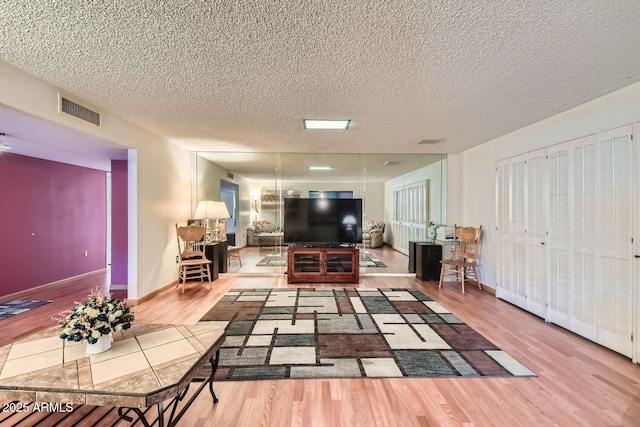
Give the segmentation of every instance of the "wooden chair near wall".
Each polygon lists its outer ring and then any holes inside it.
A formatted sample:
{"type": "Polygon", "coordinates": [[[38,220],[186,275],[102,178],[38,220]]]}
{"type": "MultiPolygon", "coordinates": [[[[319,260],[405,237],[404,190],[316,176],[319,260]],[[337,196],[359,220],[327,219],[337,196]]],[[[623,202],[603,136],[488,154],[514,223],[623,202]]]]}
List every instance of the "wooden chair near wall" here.
{"type": "Polygon", "coordinates": [[[465,278],[474,280],[478,285],[479,289],[483,290],[477,272],[477,259],[479,254],[480,240],[482,230],[482,226],[477,228],[473,227],[460,227],[455,224],[454,231],[454,239],[451,259],[439,261],[442,263],[439,285],[441,289],[444,277],[455,277],[456,282],[461,282],[462,294],[465,294],[465,278]]]}
{"type": "Polygon", "coordinates": [[[205,278],[209,284],[209,289],[212,289],[210,268],[212,261],[207,259],[204,252],[204,248],[206,235],[206,227],[192,226],[179,226],[176,223],[176,231],[179,253],[179,278],[176,286],[182,285],[182,294],[184,294],[186,280],[199,279],[202,284],[205,278]]]}

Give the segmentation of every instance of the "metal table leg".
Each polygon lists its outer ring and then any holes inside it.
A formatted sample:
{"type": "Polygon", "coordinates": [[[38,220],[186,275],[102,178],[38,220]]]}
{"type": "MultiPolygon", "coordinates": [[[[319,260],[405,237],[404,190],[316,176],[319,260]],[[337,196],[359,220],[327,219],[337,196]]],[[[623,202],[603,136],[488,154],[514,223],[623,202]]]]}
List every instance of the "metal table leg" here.
{"type": "Polygon", "coordinates": [[[205,378],[185,405],[177,414],[176,411],[179,404],[185,397],[189,389],[188,385],[180,395],[172,399],[165,409],[162,401],[157,404],[158,416],[149,424],[146,415],[150,408],[147,408],[144,412],[138,408],[118,408],[118,413],[121,419],[130,422],[135,420],[127,414],[134,412],[137,416],[136,423],[138,420],[146,427],[150,427],[158,423],[159,427],[165,427],[165,412],[171,410],[167,424],[168,427],[172,427],[176,426],[182,417],[196,399],[207,384],[214,403],[219,402],[213,388],[213,380],[218,367],[220,350],[217,350],[214,356],[210,357],[211,368],[211,372],[209,376],[205,378]]]}

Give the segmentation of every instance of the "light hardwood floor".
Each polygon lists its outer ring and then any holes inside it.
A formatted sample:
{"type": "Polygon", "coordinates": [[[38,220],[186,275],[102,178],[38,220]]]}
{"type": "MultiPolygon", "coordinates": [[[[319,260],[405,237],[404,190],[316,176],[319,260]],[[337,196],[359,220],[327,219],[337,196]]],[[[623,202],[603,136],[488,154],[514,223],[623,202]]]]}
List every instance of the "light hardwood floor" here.
{"type": "MultiPolygon", "coordinates": [[[[451,283],[438,290],[437,282],[423,282],[414,278],[386,276],[365,276],[358,286],[367,288],[410,287],[419,289],[449,309],[462,320],[538,375],[532,378],[423,379],[335,379],[228,382],[215,382],[215,388],[220,401],[215,405],[206,391],[200,395],[180,425],[199,426],[442,426],[640,426],[640,367],[624,357],[540,319],[471,286],[464,295],[451,283]]],[[[214,284],[211,291],[206,287],[188,287],[182,296],[177,288],[169,289],[135,307],[138,322],[157,323],[195,323],[231,288],[288,287],[283,276],[222,275],[214,284]]],[[[53,324],[51,316],[83,299],[92,287],[106,285],[106,274],[98,274],[60,287],[34,292],[33,298],[54,299],[53,303],[0,322],[0,346],[53,324]]],[[[75,414],[76,419],[83,417],[82,425],[120,425],[113,409],[84,407],[75,414]]],[[[56,414],[37,424],[38,417],[30,417],[23,425],[55,426],[56,414]]],[[[20,417],[14,417],[1,425],[11,425],[20,417]]],[[[314,287],[343,287],[320,283],[314,287]]],[[[71,425],[67,419],[60,426],[71,425]]]]}

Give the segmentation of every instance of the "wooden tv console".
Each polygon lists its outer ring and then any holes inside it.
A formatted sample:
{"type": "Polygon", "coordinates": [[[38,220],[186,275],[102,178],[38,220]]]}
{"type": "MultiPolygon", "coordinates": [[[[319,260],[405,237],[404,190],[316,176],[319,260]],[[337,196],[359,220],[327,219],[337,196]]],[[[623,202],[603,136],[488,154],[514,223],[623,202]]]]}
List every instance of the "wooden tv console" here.
{"type": "Polygon", "coordinates": [[[287,264],[287,283],[359,283],[359,248],[354,244],[301,243],[289,244],[287,264]]]}

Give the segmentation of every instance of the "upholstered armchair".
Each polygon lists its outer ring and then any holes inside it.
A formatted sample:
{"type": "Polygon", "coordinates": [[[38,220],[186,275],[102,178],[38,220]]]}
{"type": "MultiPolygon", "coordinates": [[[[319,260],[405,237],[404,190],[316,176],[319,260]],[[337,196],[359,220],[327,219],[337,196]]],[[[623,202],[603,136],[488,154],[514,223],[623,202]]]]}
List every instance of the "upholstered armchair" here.
{"type": "Polygon", "coordinates": [[[365,221],[363,225],[363,246],[366,248],[374,248],[381,247],[384,243],[384,232],[386,225],[384,222],[376,221],[365,221]]]}

